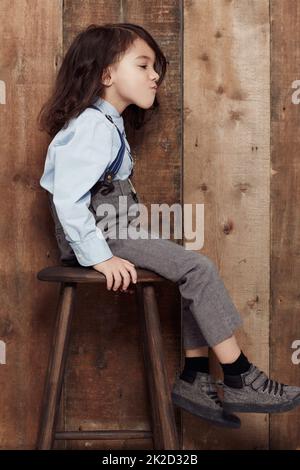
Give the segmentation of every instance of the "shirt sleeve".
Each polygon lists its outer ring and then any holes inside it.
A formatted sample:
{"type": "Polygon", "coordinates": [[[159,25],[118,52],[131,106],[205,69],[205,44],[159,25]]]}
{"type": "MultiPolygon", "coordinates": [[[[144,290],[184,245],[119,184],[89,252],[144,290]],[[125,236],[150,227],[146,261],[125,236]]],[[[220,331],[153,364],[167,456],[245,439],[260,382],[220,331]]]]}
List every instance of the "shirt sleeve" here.
{"type": "Polygon", "coordinates": [[[111,160],[112,152],[112,142],[113,136],[112,131],[103,119],[89,119],[83,116],[76,123],[65,140],[55,144],[54,181],[53,190],[53,201],[67,240],[72,248],[79,263],[83,266],[91,266],[111,258],[113,255],[101,231],[96,225],[95,217],[89,209],[91,198],[90,190],[103,174],[111,160]]]}

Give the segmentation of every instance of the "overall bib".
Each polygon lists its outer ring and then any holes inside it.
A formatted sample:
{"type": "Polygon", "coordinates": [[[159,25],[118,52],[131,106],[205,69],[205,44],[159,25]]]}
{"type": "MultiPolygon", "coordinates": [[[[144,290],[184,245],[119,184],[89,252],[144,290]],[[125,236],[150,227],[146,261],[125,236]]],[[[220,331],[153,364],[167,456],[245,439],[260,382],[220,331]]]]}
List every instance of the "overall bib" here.
{"type": "MultiPolygon", "coordinates": [[[[235,307],[213,261],[203,254],[187,249],[173,241],[161,238],[156,233],[156,238],[151,238],[150,231],[141,230],[148,238],[118,238],[119,220],[125,221],[128,228],[136,216],[128,216],[128,210],[131,205],[141,202],[132,184],[130,178],[113,180],[121,165],[125,150],[125,142],[117,127],[121,141],[121,147],[116,158],[105,172],[103,180],[99,180],[91,190],[91,201],[89,209],[93,214],[97,225],[105,218],[107,225],[101,230],[114,256],[126,259],[134,264],[136,268],[148,269],[155,272],[169,280],[177,283],[181,295],[183,318],[183,345],[185,349],[192,349],[202,346],[213,346],[223,341],[233,335],[234,330],[243,324],[242,317],[235,307]],[[116,211],[116,217],[102,216],[97,215],[97,208],[104,203],[112,204],[116,211]],[[120,196],[125,196],[127,204],[120,207],[119,202],[120,196]]],[[[57,215],[53,200],[53,195],[48,192],[51,212],[55,223],[55,234],[61,256],[59,261],[66,266],[80,266],[72,249],[65,237],[64,232],[57,215]]],[[[109,120],[113,121],[111,117],[106,115],[109,120]]],[[[96,109],[101,112],[98,108],[91,106],[96,109]]]]}

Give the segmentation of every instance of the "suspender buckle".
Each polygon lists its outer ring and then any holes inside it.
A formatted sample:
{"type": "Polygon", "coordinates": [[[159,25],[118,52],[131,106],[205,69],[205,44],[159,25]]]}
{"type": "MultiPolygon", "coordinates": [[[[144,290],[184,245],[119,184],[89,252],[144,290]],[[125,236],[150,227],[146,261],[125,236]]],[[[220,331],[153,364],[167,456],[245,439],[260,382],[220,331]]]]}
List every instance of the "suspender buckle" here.
{"type": "Polygon", "coordinates": [[[100,190],[101,194],[105,195],[109,193],[114,189],[114,185],[112,181],[113,175],[114,174],[108,173],[106,174],[105,175],[104,180],[102,183],[104,187],[100,190]]]}

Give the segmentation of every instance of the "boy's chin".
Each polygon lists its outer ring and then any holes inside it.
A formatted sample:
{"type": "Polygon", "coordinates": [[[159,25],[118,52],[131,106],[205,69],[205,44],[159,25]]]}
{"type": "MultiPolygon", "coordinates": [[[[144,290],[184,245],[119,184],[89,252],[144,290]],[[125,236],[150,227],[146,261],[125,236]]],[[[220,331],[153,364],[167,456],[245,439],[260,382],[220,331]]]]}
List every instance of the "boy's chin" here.
{"type": "Polygon", "coordinates": [[[142,109],[146,110],[150,109],[153,105],[153,100],[151,103],[140,105],[136,105],[138,106],[142,109]]]}

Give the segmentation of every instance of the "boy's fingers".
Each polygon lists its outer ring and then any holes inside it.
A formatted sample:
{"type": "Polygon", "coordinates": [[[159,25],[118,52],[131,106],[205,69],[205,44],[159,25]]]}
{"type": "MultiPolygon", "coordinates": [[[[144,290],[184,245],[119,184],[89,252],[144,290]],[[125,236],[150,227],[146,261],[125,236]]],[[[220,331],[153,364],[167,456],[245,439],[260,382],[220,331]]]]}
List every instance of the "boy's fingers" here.
{"type": "Polygon", "coordinates": [[[125,269],[121,271],[121,274],[123,278],[123,284],[122,289],[123,291],[126,290],[129,285],[131,281],[129,273],[126,269],[125,269]]]}
{"type": "Polygon", "coordinates": [[[129,268],[128,268],[131,275],[132,281],[134,283],[138,282],[137,281],[137,273],[135,268],[133,267],[129,268]]]}
{"type": "Polygon", "coordinates": [[[122,282],[122,278],[119,272],[115,272],[113,273],[114,279],[114,285],[113,289],[114,291],[118,290],[122,282]]]}
{"type": "Polygon", "coordinates": [[[107,289],[110,290],[112,287],[113,281],[113,277],[111,272],[110,272],[106,274],[107,285],[107,289]]]}

